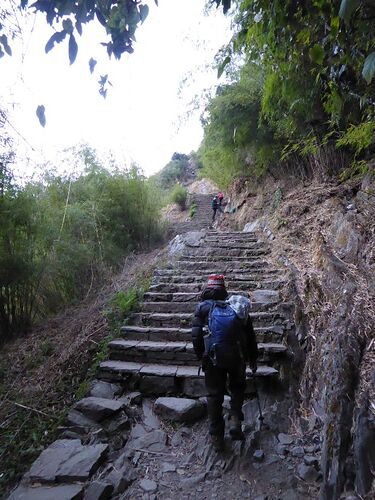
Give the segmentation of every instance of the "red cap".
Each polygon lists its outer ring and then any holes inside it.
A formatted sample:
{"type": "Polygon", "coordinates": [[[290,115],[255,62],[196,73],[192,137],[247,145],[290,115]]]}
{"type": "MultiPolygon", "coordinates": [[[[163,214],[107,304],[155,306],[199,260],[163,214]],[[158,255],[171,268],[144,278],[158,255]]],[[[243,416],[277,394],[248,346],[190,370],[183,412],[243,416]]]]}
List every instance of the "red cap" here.
{"type": "Polygon", "coordinates": [[[225,288],[224,276],[222,275],[210,275],[208,278],[208,280],[207,287],[220,288],[225,288]]]}

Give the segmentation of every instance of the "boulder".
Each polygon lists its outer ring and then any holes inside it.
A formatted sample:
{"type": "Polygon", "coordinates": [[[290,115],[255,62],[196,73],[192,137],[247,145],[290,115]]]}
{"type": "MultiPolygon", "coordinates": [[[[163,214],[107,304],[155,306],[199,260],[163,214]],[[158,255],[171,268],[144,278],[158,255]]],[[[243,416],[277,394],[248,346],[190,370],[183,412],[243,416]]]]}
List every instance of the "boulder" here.
{"type": "Polygon", "coordinates": [[[94,397],[88,397],[79,401],[75,404],[73,408],[79,411],[89,418],[97,422],[114,415],[122,409],[127,405],[122,401],[113,400],[109,399],[94,397]]]}
{"type": "Polygon", "coordinates": [[[200,401],[192,399],[171,397],[161,397],[156,400],[154,404],[154,411],[163,418],[173,421],[180,422],[188,422],[196,420],[202,417],[205,413],[205,406],[200,401]]]}
{"type": "Polygon", "coordinates": [[[104,444],[100,444],[89,446],[82,446],[80,440],[71,440],[57,440],[44,450],[33,464],[29,472],[30,481],[35,482],[45,483],[58,481],[62,482],[75,481],[85,481],[94,473],[100,464],[109,445],[104,444]]]}
{"type": "Polygon", "coordinates": [[[264,221],[263,223],[262,219],[256,219],[255,221],[245,224],[244,229],[243,227],[243,232],[253,232],[257,230],[262,230],[264,226],[264,221]]]}
{"type": "Polygon", "coordinates": [[[187,247],[199,247],[204,239],[206,234],[205,229],[200,231],[192,231],[182,234],[178,235],[169,243],[168,248],[168,253],[169,257],[177,257],[181,255],[187,247]]]}

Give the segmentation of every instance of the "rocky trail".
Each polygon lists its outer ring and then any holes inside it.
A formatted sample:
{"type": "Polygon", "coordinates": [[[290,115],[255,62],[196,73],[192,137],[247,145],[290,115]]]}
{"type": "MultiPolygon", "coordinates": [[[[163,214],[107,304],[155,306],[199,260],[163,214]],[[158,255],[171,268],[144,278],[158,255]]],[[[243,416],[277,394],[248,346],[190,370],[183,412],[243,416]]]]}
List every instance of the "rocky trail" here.
{"type": "Polygon", "coordinates": [[[317,498],[321,475],[319,471],[320,439],[313,422],[306,419],[299,428],[291,427],[290,412],[292,405],[289,376],[292,351],[288,341],[293,332],[292,305],[284,301],[280,292],[285,273],[266,260],[270,248],[253,233],[216,231],[210,228],[210,196],[196,195],[197,212],[191,221],[178,228],[180,234],[169,245],[175,255],[164,267],[156,270],[150,287],[138,309],[121,329],[121,336],[109,343],[109,359],[101,363],[97,381],[93,381],[89,396],[77,402],[67,415],[60,438],[44,450],[9,498],[13,500],[128,499],[211,499],[282,499],[287,500],[317,498]],[[244,407],[245,442],[233,442],[227,436],[225,452],[217,453],[208,443],[204,381],[190,341],[190,327],[193,311],[199,299],[199,292],[210,273],[223,273],[229,293],[248,294],[252,301],[252,317],[260,350],[256,381],[265,422],[260,426],[254,379],[248,376],[247,397],[244,407]]]}

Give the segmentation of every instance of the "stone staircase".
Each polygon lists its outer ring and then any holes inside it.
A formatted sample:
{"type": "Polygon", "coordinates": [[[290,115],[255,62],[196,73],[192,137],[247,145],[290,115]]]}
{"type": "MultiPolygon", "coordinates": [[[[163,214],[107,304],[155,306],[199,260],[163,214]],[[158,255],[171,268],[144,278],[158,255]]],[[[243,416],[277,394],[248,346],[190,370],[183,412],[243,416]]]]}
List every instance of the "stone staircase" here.
{"type": "Polygon", "coordinates": [[[175,234],[181,234],[185,232],[194,230],[196,231],[207,228],[210,226],[212,214],[211,203],[212,199],[214,195],[207,195],[191,194],[191,202],[195,204],[196,210],[194,216],[189,220],[174,225],[173,229],[175,234]]]}
{"type": "MultiPolygon", "coordinates": [[[[128,323],[121,328],[122,337],[109,343],[109,360],[100,364],[100,378],[112,382],[126,381],[126,385],[147,394],[161,395],[166,393],[191,397],[198,397],[205,394],[203,377],[191,343],[191,323],[194,310],[199,300],[199,294],[210,273],[224,274],[229,294],[247,294],[252,300],[251,314],[260,351],[257,374],[263,390],[274,388],[284,376],[281,370],[286,360],[287,347],[285,343],[286,331],[291,328],[288,304],[281,302],[279,290],[283,280],[281,271],[271,266],[266,259],[268,251],[267,245],[259,240],[254,233],[230,232],[221,233],[209,229],[198,247],[188,247],[176,261],[155,272],[151,286],[137,312],[132,314],[128,323]]],[[[253,390],[253,381],[249,377],[248,392],[253,390]]]]}

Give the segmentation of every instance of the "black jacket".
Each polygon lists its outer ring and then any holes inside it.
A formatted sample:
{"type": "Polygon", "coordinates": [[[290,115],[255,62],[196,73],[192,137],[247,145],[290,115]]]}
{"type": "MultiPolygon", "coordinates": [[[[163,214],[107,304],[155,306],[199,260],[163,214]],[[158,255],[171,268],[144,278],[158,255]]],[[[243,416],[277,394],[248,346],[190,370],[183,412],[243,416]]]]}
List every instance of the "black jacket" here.
{"type": "MultiPolygon", "coordinates": [[[[211,300],[205,300],[199,303],[195,311],[192,327],[192,340],[194,349],[198,359],[202,358],[204,352],[203,327],[208,324],[208,317],[213,301],[211,300]]],[[[258,349],[254,330],[250,316],[245,324],[243,326],[242,336],[246,343],[244,355],[251,367],[256,366],[256,362],[258,355],[258,349]]]]}

